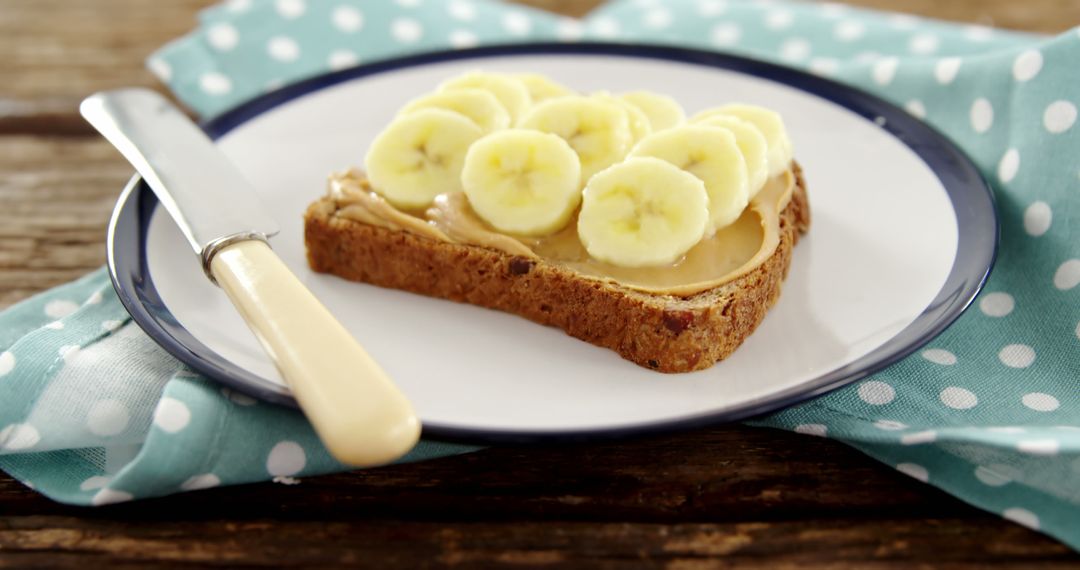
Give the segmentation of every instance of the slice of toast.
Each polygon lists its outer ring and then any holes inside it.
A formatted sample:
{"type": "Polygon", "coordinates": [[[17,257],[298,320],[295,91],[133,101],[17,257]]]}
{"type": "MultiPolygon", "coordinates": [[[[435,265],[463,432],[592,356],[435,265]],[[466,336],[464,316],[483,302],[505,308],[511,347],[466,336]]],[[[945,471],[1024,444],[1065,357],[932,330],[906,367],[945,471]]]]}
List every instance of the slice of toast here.
{"type": "Polygon", "coordinates": [[[305,238],[309,264],[314,271],[333,274],[347,279],[486,307],[519,315],[538,323],[558,327],[575,337],[611,350],[640,365],[663,372],[685,372],[707,368],[731,354],[759,325],[780,294],[782,281],[787,275],[795,242],[809,228],[810,212],[802,170],[793,163],[796,184],[790,200],[780,216],[780,242],[775,252],[759,268],[721,286],[687,297],[646,293],[613,283],[585,277],[559,265],[476,246],[450,243],[335,216],[337,204],[327,196],[311,204],[305,214],[305,238]]]}

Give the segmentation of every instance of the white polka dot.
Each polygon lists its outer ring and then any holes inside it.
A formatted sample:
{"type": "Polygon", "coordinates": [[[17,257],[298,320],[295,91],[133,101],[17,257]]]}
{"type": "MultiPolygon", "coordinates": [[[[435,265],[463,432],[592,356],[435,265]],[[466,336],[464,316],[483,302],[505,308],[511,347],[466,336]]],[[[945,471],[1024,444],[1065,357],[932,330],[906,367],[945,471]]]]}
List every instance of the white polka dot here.
{"type": "Polygon", "coordinates": [[[396,41],[403,43],[414,43],[420,40],[423,35],[423,29],[418,21],[408,18],[398,18],[393,21],[391,25],[391,32],[396,41]]]}
{"type": "Polygon", "coordinates": [[[448,12],[452,18],[462,21],[471,21],[475,19],[476,15],[476,7],[473,3],[461,0],[454,0],[448,4],[448,12]]]}
{"type": "Polygon", "coordinates": [[[147,64],[150,71],[161,81],[167,83],[172,79],[172,69],[170,64],[163,59],[155,57],[150,59],[147,64]]]}
{"type": "Polygon", "coordinates": [[[289,62],[294,61],[300,57],[300,47],[294,39],[286,36],[278,36],[271,38],[267,44],[267,51],[273,59],[283,62],[289,62]]]}
{"type": "Polygon", "coordinates": [[[922,33],[912,37],[908,44],[908,48],[911,53],[918,55],[927,55],[937,51],[940,44],[940,39],[935,35],[926,33],[922,33]]]}
{"type": "Polygon", "coordinates": [[[80,483],[79,490],[86,491],[100,489],[106,486],[111,479],[110,477],[104,476],[92,476],[80,483]]]}
{"type": "Polygon", "coordinates": [[[190,491],[206,489],[219,486],[221,482],[220,478],[216,475],[212,473],[206,473],[191,477],[185,481],[180,485],[180,489],[186,491],[190,491]]]}
{"type": "Polygon", "coordinates": [[[998,178],[1003,183],[1010,183],[1015,177],[1018,171],[1020,164],[1020,156],[1018,150],[1014,148],[1010,148],[1005,153],[999,162],[998,169],[998,178]]]}
{"type": "Polygon", "coordinates": [[[787,61],[800,61],[805,59],[810,55],[811,49],[811,45],[805,38],[789,38],[781,45],[780,56],[787,61]]]}
{"type": "Polygon", "coordinates": [[[646,27],[653,29],[662,29],[670,27],[673,21],[673,17],[671,11],[665,8],[659,7],[650,10],[646,13],[643,22],[646,27]]]}
{"type": "Polygon", "coordinates": [[[328,57],[327,64],[331,70],[339,70],[353,67],[359,63],[359,59],[356,53],[345,49],[340,49],[332,52],[328,57]]]}
{"type": "Polygon", "coordinates": [[[929,474],[926,468],[920,465],[912,463],[901,463],[895,466],[897,470],[905,474],[922,482],[928,482],[929,474]]]}
{"type": "Polygon", "coordinates": [[[958,387],[948,387],[940,392],[939,397],[942,403],[951,408],[956,409],[969,409],[977,405],[978,399],[974,393],[966,389],[958,387]]]}
{"type": "Polygon", "coordinates": [[[37,429],[32,425],[25,423],[17,423],[6,426],[0,432],[0,449],[11,451],[27,449],[37,444],[40,440],[40,435],[37,429]]]}
{"type": "Polygon", "coordinates": [[[1047,131],[1053,134],[1059,134],[1068,130],[1075,124],[1078,112],[1076,107],[1072,102],[1064,100],[1057,100],[1046,107],[1043,117],[1043,124],[1047,131]]]}
{"type": "Polygon", "coordinates": [[[876,420],[873,425],[877,428],[888,431],[896,431],[905,429],[909,426],[900,422],[895,421],[891,420],[876,420]]]}
{"type": "Polygon", "coordinates": [[[884,382],[872,380],[861,383],[858,387],[858,396],[865,402],[872,405],[883,405],[892,402],[895,398],[895,389],[890,385],[884,382]]]}
{"type": "Polygon", "coordinates": [[[714,17],[725,13],[727,9],[727,3],[723,0],[699,0],[697,7],[698,12],[701,16],[708,17],[714,17]]]}
{"type": "Polygon", "coordinates": [[[613,38],[618,36],[620,32],[620,28],[618,23],[615,19],[608,17],[602,17],[592,20],[590,25],[592,33],[601,38],[613,38]]]}
{"type": "Polygon", "coordinates": [[[935,78],[939,84],[945,85],[953,82],[957,75],[962,63],[962,59],[955,57],[948,57],[938,60],[935,65],[934,72],[935,78]]]}
{"type": "Polygon", "coordinates": [[[207,37],[208,41],[213,48],[219,51],[229,51],[235,48],[239,41],[239,34],[236,28],[230,24],[226,23],[219,23],[210,27],[207,31],[207,37]]]}
{"type": "Polygon", "coordinates": [[[776,9],[768,12],[765,19],[765,23],[766,27],[772,30],[782,30],[790,27],[794,21],[794,15],[789,11],[780,9],[776,9]]]}
{"type": "Polygon", "coordinates": [[[73,313],[79,308],[77,303],[67,300],[52,300],[45,305],[44,312],[49,318],[58,319],[68,316],[73,313]]]}
{"type": "Polygon", "coordinates": [[[1059,441],[1052,439],[1034,439],[1030,440],[1023,440],[1017,443],[1017,449],[1022,452],[1033,455],[1041,455],[1048,456],[1057,454],[1059,450],[1059,441]]]}
{"type": "Polygon", "coordinates": [[[265,83],[264,88],[264,92],[272,92],[280,88],[284,85],[284,80],[280,78],[276,78],[270,80],[265,83]]]}
{"type": "Polygon", "coordinates": [[[875,62],[872,69],[872,75],[875,82],[879,85],[884,86],[891,83],[895,76],[899,62],[898,58],[892,57],[886,57],[875,62]]]}
{"type": "Polygon", "coordinates": [[[834,74],[840,66],[839,61],[833,58],[820,57],[816,57],[811,59],[809,66],[810,71],[818,75],[829,76],[834,74]]]}
{"type": "Polygon", "coordinates": [[[199,83],[202,91],[209,95],[223,95],[229,93],[232,89],[232,82],[228,77],[219,72],[208,72],[200,76],[199,83]]]}
{"type": "Polygon", "coordinates": [[[861,22],[854,20],[848,20],[837,23],[833,30],[833,35],[837,40],[845,42],[850,42],[858,39],[864,35],[865,31],[865,27],[861,22]]]}
{"type": "Polygon", "coordinates": [[[1038,530],[1040,526],[1039,518],[1033,513],[1025,509],[1015,507],[1004,510],[1002,513],[1003,518],[1009,520],[1033,530],[1038,530]]]}
{"type": "Polygon", "coordinates": [[[91,504],[95,506],[101,506],[130,501],[135,497],[131,493],[110,489],[101,489],[91,500],[91,504]]]}
{"type": "Polygon", "coordinates": [[[113,332],[120,328],[123,324],[123,321],[117,320],[106,320],[101,323],[102,329],[109,332],[113,332]]]}
{"type": "Polygon", "coordinates": [[[920,119],[926,118],[926,110],[925,105],[918,99],[909,101],[905,106],[905,109],[913,116],[920,119]]]}
{"type": "Polygon", "coordinates": [[[929,430],[908,434],[901,437],[900,442],[904,445],[914,445],[934,442],[937,437],[937,433],[932,430],[929,430]]]}
{"type": "Polygon", "coordinates": [[[970,119],[972,127],[977,133],[985,133],[993,126],[994,112],[991,104],[986,98],[978,98],[973,103],[970,112],[970,119]]]}
{"type": "Polygon", "coordinates": [[[1002,464],[993,464],[986,466],[978,466],[974,472],[976,478],[984,484],[993,487],[997,487],[1005,485],[1017,479],[1021,476],[1021,472],[1017,469],[1011,466],[1002,464]]]}
{"type": "Polygon", "coordinates": [[[1014,299],[1010,294],[1003,292],[994,292],[985,294],[980,299],[979,306],[980,310],[986,315],[992,317],[1003,317],[1009,314],[1013,311],[1015,304],[1014,299]]]}
{"type": "Polygon", "coordinates": [[[956,356],[949,351],[942,349],[927,349],[922,352],[921,355],[924,359],[937,364],[949,366],[956,364],[957,360],[956,356]]]}
{"type": "Polygon", "coordinates": [[[568,18],[560,20],[556,28],[556,34],[559,39],[563,41],[577,41],[583,36],[584,32],[583,27],[579,20],[568,18]]]}
{"type": "Polygon", "coordinates": [[[794,432],[802,434],[820,437],[826,437],[827,433],[827,426],[820,424],[801,424],[794,427],[794,432]]]}
{"type": "Polygon", "coordinates": [[[398,5],[402,7],[409,8],[413,8],[419,6],[422,0],[395,0],[398,5]]]}
{"type": "Polygon", "coordinates": [[[99,304],[102,300],[102,292],[99,290],[92,293],[90,297],[86,300],[85,304],[91,305],[92,304],[99,304]]]}
{"type": "Polygon", "coordinates": [[[1040,201],[1036,201],[1029,206],[1025,211],[1023,220],[1025,231],[1030,235],[1036,237],[1040,236],[1046,233],[1050,227],[1052,222],[1052,211],[1047,203],[1040,201]]]}
{"type": "Polygon", "coordinates": [[[526,35],[531,31],[532,25],[531,19],[525,14],[518,12],[512,12],[505,14],[502,18],[502,27],[510,34],[516,36],[522,36],[526,35]]]}
{"type": "Polygon", "coordinates": [[[998,355],[1000,361],[1007,366],[1014,368],[1026,368],[1032,364],[1036,357],[1034,349],[1028,345],[1020,344],[1010,344],[1001,349],[998,355]]]}
{"type": "Polygon", "coordinates": [[[276,0],[275,6],[278,13],[281,17],[288,19],[295,19],[302,15],[306,9],[306,5],[304,0],[276,0]]]}
{"type": "Polygon", "coordinates": [[[969,41],[978,42],[983,42],[987,41],[993,37],[994,33],[993,29],[987,26],[979,25],[970,25],[965,27],[965,36],[969,41]]]}
{"type": "Polygon", "coordinates": [[[123,432],[127,428],[129,421],[129,413],[127,407],[117,400],[108,399],[95,402],[89,409],[87,413],[87,424],[89,431],[95,435],[104,437],[113,436],[123,432]]]}
{"type": "Polygon", "coordinates": [[[62,320],[59,320],[48,323],[43,327],[52,330],[64,330],[64,324],[62,320]]]}
{"type": "Polygon", "coordinates": [[[710,40],[712,44],[720,47],[729,46],[737,43],[741,37],[741,28],[736,24],[728,22],[724,22],[716,25],[710,30],[710,40]]]}
{"type": "Polygon", "coordinates": [[[80,352],[80,347],[77,345],[63,345],[58,350],[58,355],[63,359],[65,363],[73,361],[77,357],[80,352]]]}
{"type": "Polygon", "coordinates": [[[306,456],[304,450],[298,443],[291,441],[283,441],[276,444],[272,449],[268,456],[266,463],[267,471],[274,476],[291,476],[300,472],[306,466],[306,456]]]}
{"type": "Polygon", "coordinates": [[[359,31],[363,26],[364,20],[363,13],[351,6],[342,5],[335,8],[332,14],[332,22],[335,28],[346,33],[353,33],[359,31]]]}
{"type": "Polygon", "coordinates": [[[450,34],[449,39],[450,44],[455,48],[461,49],[473,47],[478,44],[478,38],[474,33],[468,30],[455,30],[450,34]]]}
{"type": "Polygon", "coordinates": [[[1027,50],[1018,55],[1013,64],[1013,75],[1015,80],[1019,82],[1027,82],[1034,78],[1041,70],[1043,63],[1043,58],[1040,52],[1033,50],[1027,50]]]}
{"type": "Polygon", "coordinates": [[[919,22],[919,18],[906,14],[897,13],[890,16],[888,19],[893,28],[900,29],[910,29],[915,27],[919,22]]]}
{"type": "Polygon", "coordinates": [[[0,378],[10,373],[14,369],[16,362],[16,358],[14,354],[8,351],[0,352],[0,378]]]}
{"type": "Polygon", "coordinates": [[[1053,396],[1043,393],[1026,393],[1022,398],[1022,403],[1027,407],[1033,410],[1043,412],[1048,412],[1056,410],[1060,405],[1059,400],[1053,396]]]}
{"type": "Polygon", "coordinates": [[[1080,259],[1070,259],[1061,264],[1055,273],[1053,280],[1054,286],[1060,290],[1069,290],[1080,284],[1080,259]]]}
{"type": "Polygon", "coordinates": [[[227,9],[232,12],[237,13],[245,12],[249,10],[251,6],[251,0],[227,0],[226,5],[227,9]]]}
{"type": "Polygon", "coordinates": [[[182,401],[167,397],[162,398],[154,412],[153,423],[161,429],[169,433],[175,433],[183,429],[189,424],[191,417],[191,413],[188,407],[182,401]]]}

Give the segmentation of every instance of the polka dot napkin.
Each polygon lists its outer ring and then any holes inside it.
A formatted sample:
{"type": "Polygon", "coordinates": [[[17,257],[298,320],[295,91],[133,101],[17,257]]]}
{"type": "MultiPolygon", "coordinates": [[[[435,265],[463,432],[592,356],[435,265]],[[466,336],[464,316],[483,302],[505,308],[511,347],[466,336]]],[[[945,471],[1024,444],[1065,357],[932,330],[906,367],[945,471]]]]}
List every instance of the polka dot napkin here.
{"type": "MultiPolygon", "coordinates": [[[[879,94],[946,133],[970,155],[994,186],[1002,223],[999,262],[983,294],[958,322],[919,353],[859,383],[753,423],[839,439],[917,479],[940,487],[964,500],[1080,548],[1080,161],[1080,126],[1076,125],[1080,91],[1080,32],[1045,38],[860,10],[836,4],[722,0],[614,1],[580,21],[487,0],[399,0],[393,1],[235,0],[203,12],[201,27],[156,53],[147,64],[179,97],[203,115],[213,115],[268,90],[323,72],[404,54],[505,42],[601,40],[674,44],[739,53],[803,68],[879,94]]],[[[101,270],[34,298],[0,313],[0,464],[2,468],[57,501],[94,505],[259,480],[293,483],[297,477],[344,469],[325,453],[301,415],[226,390],[175,362],[130,323],[101,270]]],[[[424,441],[406,461],[461,452],[471,448],[424,441]]]]}

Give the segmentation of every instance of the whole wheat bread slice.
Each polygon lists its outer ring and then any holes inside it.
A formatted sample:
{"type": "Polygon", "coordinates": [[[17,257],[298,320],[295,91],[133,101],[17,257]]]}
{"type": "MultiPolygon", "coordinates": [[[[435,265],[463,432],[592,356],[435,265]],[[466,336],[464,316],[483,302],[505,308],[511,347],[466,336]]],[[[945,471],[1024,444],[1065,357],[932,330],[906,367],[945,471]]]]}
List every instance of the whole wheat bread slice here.
{"type": "Polygon", "coordinates": [[[486,307],[516,314],[541,324],[558,327],[573,336],[599,346],[609,348],[637,364],[663,372],[683,372],[704,369],[728,356],[755,330],[779,296],[796,241],[809,227],[810,213],[802,170],[795,164],[796,184],[790,201],[780,215],[780,242],[774,254],[755,270],[729,283],[688,297],[652,294],[584,277],[558,265],[477,246],[448,243],[406,232],[386,229],[334,215],[338,205],[327,196],[311,204],[305,214],[305,239],[309,264],[314,271],[333,274],[348,279],[486,307]]]}

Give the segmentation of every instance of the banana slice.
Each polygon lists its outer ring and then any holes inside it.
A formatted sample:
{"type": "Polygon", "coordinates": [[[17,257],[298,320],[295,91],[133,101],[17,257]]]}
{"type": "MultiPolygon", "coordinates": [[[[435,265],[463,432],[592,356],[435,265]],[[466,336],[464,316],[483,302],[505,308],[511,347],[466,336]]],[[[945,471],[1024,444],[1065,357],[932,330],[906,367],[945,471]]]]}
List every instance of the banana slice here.
{"type": "Polygon", "coordinates": [[[450,91],[460,89],[482,89],[491,92],[499,101],[510,115],[511,123],[515,123],[531,105],[531,98],[528,90],[522,81],[509,75],[496,73],[473,71],[448,80],[439,86],[438,91],[450,91]]]}
{"type": "Polygon", "coordinates": [[[530,95],[533,104],[549,99],[564,96],[576,94],[574,91],[567,87],[554,81],[546,76],[535,73],[521,73],[513,76],[524,84],[530,95]]]}
{"type": "Polygon", "coordinates": [[[374,139],[365,159],[365,168],[373,189],[399,208],[416,209],[428,206],[436,195],[461,190],[460,176],[466,152],[471,144],[482,136],[482,129],[462,114],[442,109],[422,109],[396,119],[374,139]]]}
{"type": "Polygon", "coordinates": [[[603,91],[592,94],[591,97],[614,104],[622,108],[627,115],[628,123],[630,130],[632,140],[631,145],[651,134],[652,131],[650,122],[647,116],[637,107],[621,99],[615,97],[608,92],[603,91]]]}
{"type": "Polygon", "coordinates": [[[620,107],[611,103],[584,96],[567,96],[545,101],[532,108],[519,123],[519,127],[551,133],[559,136],[569,143],[580,158],[581,166],[581,182],[585,183],[595,173],[623,159],[632,143],[627,113],[620,107]]]}
{"type": "Polygon", "coordinates": [[[692,118],[690,123],[696,123],[716,115],[731,115],[749,122],[758,128],[765,137],[768,147],[768,162],[769,176],[775,176],[781,174],[789,168],[793,155],[793,149],[780,115],[773,111],[759,106],[744,104],[731,104],[703,111],[692,118]]]}
{"type": "Polygon", "coordinates": [[[769,173],[767,158],[767,142],[760,130],[750,123],[731,115],[716,115],[694,123],[698,125],[723,128],[729,130],[733,135],[746,163],[749,180],[749,195],[752,200],[766,183],[769,173]]]}
{"type": "Polygon", "coordinates": [[[629,159],[598,173],[590,179],[583,193],[583,201],[578,221],[578,235],[592,258],[623,267],[638,267],[664,265],[675,262],[703,238],[708,222],[708,198],[704,183],[693,175],[657,158],[640,157],[629,159]]]}
{"type": "Polygon", "coordinates": [[[462,186],[472,208],[482,218],[499,231],[530,236],[551,234],[565,226],[580,203],[580,163],[577,155],[567,142],[556,135],[523,129],[509,129],[490,134],[474,143],[467,152],[461,176],[462,186]]]}
{"type": "Polygon", "coordinates": [[[422,109],[434,108],[450,110],[466,116],[479,126],[485,132],[508,128],[510,124],[510,115],[495,96],[488,90],[464,88],[462,89],[433,93],[413,100],[406,104],[399,113],[400,116],[422,109]]]}
{"type": "Polygon", "coordinates": [[[636,91],[622,94],[620,98],[640,109],[647,116],[653,133],[680,125],[685,122],[685,113],[679,103],[674,99],[668,96],[648,91],[636,91]]]}
{"type": "Polygon", "coordinates": [[[731,132],[720,128],[701,126],[683,126],[655,133],[638,143],[631,152],[629,156],[650,156],[664,160],[693,174],[703,181],[709,197],[709,234],[734,222],[746,207],[749,199],[749,182],[746,163],[731,132]]]}

